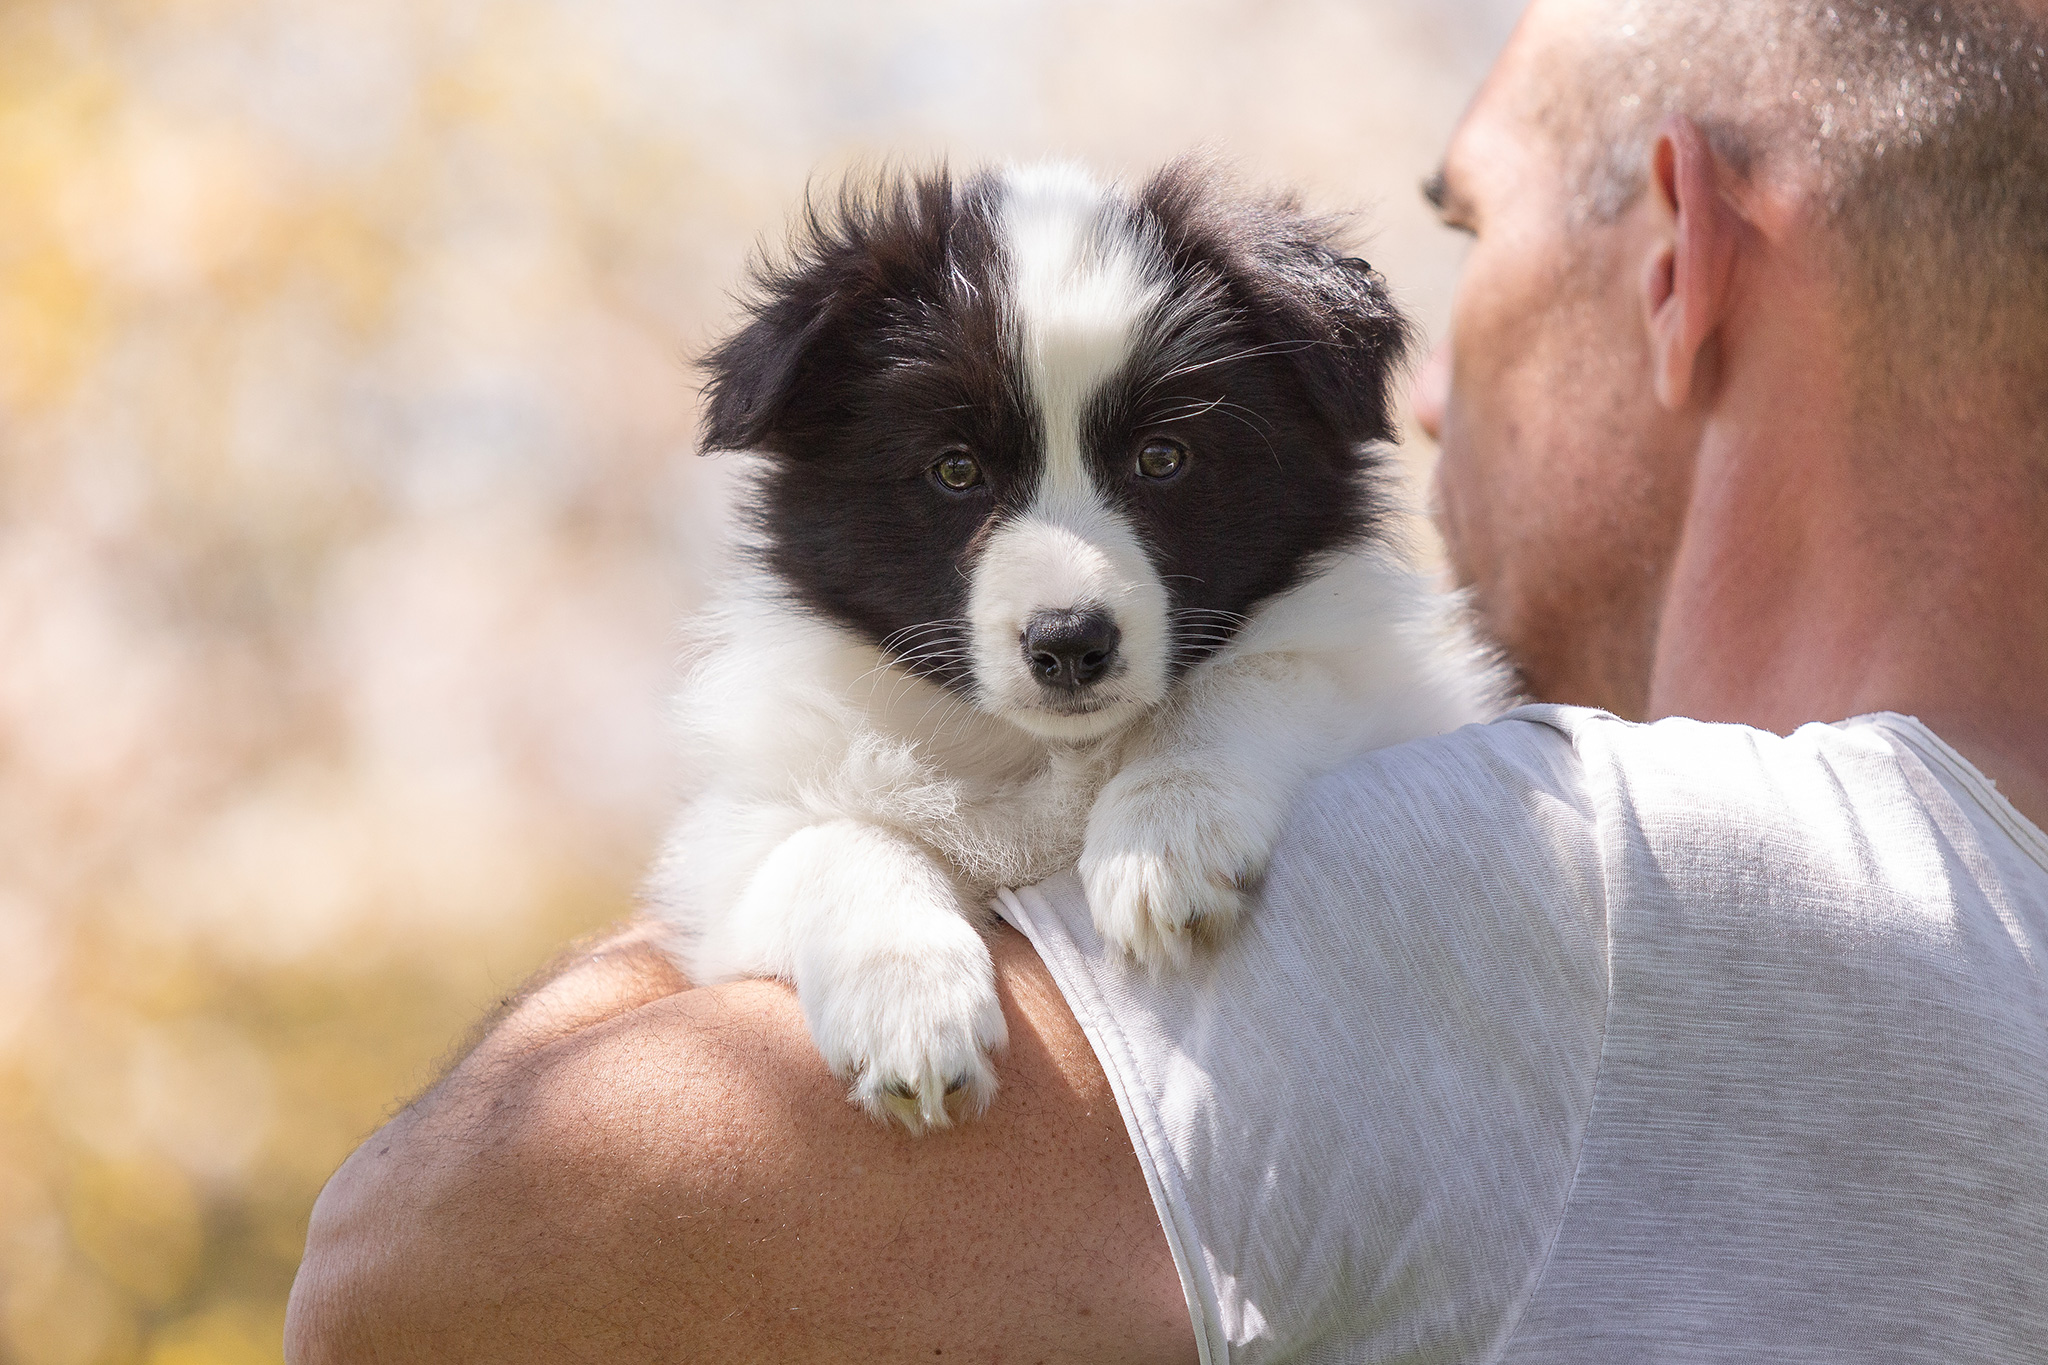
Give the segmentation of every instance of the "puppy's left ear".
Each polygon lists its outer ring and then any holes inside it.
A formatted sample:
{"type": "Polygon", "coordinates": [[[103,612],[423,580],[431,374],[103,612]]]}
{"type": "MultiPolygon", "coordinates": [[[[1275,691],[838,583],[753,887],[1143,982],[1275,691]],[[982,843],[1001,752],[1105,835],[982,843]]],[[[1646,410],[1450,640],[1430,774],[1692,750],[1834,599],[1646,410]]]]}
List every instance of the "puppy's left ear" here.
{"type": "Polygon", "coordinates": [[[1276,352],[1289,355],[1311,402],[1340,437],[1351,443],[1392,439],[1391,387],[1410,340],[1410,327],[1391,300],[1384,279],[1364,260],[1343,254],[1332,245],[1336,225],[1297,216],[1283,205],[1253,248],[1254,264],[1241,283],[1254,297],[1251,314],[1276,352]]]}
{"type": "Polygon", "coordinates": [[[829,326],[833,308],[833,291],[823,278],[807,278],[793,271],[780,276],[763,271],[764,293],[747,324],[713,348],[702,361],[708,373],[700,445],[703,452],[760,449],[774,433],[802,374],[805,360],[829,326]]]}

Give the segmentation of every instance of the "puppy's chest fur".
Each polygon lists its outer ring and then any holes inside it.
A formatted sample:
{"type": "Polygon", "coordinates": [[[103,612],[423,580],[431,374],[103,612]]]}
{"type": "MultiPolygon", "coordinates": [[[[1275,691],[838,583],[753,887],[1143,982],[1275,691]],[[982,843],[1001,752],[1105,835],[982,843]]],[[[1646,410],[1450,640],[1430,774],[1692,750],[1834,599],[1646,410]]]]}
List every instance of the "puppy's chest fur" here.
{"type": "MultiPolygon", "coordinates": [[[[1079,858],[1088,811],[1135,734],[1129,730],[1087,743],[1048,743],[967,708],[944,689],[900,670],[881,653],[789,606],[755,600],[747,604],[743,629],[722,632],[713,623],[736,614],[721,608],[709,619],[703,668],[686,687],[680,708],[695,789],[678,836],[688,852],[670,875],[690,883],[689,895],[664,897],[708,906],[736,899],[789,820],[855,819],[899,834],[942,858],[966,901],[980,903],[1000,887],[1029,884],[1071,865],[1079,858]],[[752,819],[766,822],[759,842],[688,832],[693,818],[724,829],[752,819]],[[744,691],[727,680],[746,675],[744,691]]],[[[710,971],[719,977],[748,969],[721,964],[710,971]]]]}
{"type": "Polygon", "coordinates": [[[1281,203],[1235,199],[1193,168],[1172,167],[1135,194],[1107,188],[1067,166],[892,181],[812,215],[788,262],[763,269],[747,324],[714,353],[705,443],[746,460],[747,529],[724,595],[697,625],[694,662],[677,709],[694,776],[651,888],[686,970],[699,983],[757,973],[793,981],[819,1047],[862,1105],[918,1130],[985,1105],[1004,1031],[983,930],[990,893],[1078,864],[1105,944],[1168,968],[1228,931],[1304,782],[1353,753],[1478,718],[1499,690],[1495,674],[1437,597],[1389,553],[1376,459],[1404,329],[1375,273],[1331,248],[1331,228],[1281,203]]]}

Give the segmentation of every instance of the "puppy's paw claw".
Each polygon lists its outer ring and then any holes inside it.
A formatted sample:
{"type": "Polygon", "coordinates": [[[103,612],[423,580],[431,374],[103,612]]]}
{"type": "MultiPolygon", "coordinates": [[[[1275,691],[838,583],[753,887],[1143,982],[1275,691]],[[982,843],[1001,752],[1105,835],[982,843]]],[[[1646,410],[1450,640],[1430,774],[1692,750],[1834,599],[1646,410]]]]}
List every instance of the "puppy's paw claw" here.
{"type": "Polygon", "coordinates": [[[1126,951],[1150,968],[1187,965],[1197,944],[1221,936],[1235,923],[1266,859],[1265,841],[1232,815],[1223,794],[1203,780],[1182,775],[1166,778],[1135,771],[1110,784],[1094,808],[1079,869],[1097,928],[1105,942],[1126,951]]]}
{"type": "Polygon", "coordinates": [[[985,947],[964,923],[961,931],[972,937],[980,960],[945,954],[876,962],[800,989],[815,1040],[835,1073],[851,1080],[849,1098],[878,1119],[899,1123],[915,1134],[982,1113],[998,1088],[990,1056],[1006,1042],[1006,1027],[985,947]]]}
{"type": "Polygon", "coordinates": [[[1242,874],[1213,877],[1172,856],[1140,851],[1084,859],[1081,872],[1097,928],[1103,939],[1151,967],[1188,965],[1196,944],[1223,934],[1240,914],[1245,900],[1242,874]]]}
{"type": "Polygon", "coordinates": [[[899,1123],[914,1134],[948,1126],[957,1119],[971,1118],[982,1112],[993,1097],[997,1084],[986,1055],[977,1052],[972,1068],[943,1075],[937,1063],[927,1061],[915,1076],[895,1069],[887,1063],[870,1062],[857,1072],[848,1097],[879,1120],[899,1123]]]}

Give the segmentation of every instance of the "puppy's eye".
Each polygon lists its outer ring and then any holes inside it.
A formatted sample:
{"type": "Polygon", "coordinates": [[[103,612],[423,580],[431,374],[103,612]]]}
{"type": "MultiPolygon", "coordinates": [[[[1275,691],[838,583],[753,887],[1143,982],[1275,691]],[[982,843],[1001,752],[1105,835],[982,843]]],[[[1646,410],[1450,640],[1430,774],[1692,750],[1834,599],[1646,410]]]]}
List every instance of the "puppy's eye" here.
{"type": "Polygon", "coordinates": [[[1146,442],[1139,450],[1136,461],[1137,473],[1143,477],[1154,480],[1169,480],[1179,474],[1185,465],[1188,453],[1185,446],[1176,441],[1162,438],[1154,438],[1146,442]]]}
{"type": "Polygon", "coordinates": [[[980,484],[983,480],[982,472],[973,457],[964,451],[954,450],[946,453],[932,467],[932,474],[947,490],[964,491],[980,484]]]}

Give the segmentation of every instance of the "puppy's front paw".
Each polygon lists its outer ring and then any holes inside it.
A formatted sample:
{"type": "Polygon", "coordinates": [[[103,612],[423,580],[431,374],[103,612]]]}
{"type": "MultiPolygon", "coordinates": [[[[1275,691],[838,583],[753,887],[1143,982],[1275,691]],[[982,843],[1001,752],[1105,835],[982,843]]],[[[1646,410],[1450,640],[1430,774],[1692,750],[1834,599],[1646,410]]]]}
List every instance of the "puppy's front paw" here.
{"type": "Polygon", "coordinates": [[[1107,785],[1092,811],[1079,868],[1096,926],[1105,942],[1123,949],[1151,968],[1188,962],[1195,942],[1226,931],[1240,913],[1247,891],[1265,867],[1271,844],[1264,822],[1208,775],[1185,766],[1154,761],[1131,766],[1107,785]]]}
{"type": "Polygon", "coordinates": [[[988,1056],[1006,1043],[1006,1026],[995,988],[992,959],[978,932],[955,914],[926,925],[915,943],[898,938],[884,947],[831,963],[813,959],[799,974],[799,993],[814,1038],[834,1073],[852,1082],[849,1097],[878,1118],[893,1119],[916,1133],[982,1112],[994,1094],[997,1082],[988,1056]]]}

